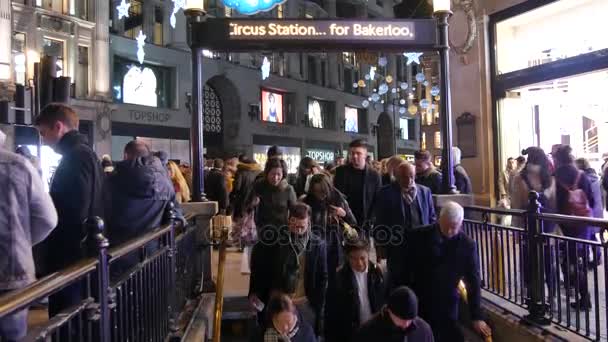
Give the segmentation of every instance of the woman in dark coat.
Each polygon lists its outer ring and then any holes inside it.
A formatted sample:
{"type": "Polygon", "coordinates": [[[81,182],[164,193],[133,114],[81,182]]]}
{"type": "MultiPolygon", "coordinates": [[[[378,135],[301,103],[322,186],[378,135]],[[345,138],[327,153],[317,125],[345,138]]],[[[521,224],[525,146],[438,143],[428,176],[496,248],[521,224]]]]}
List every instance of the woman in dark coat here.
{"type": "Polygon", "coordinates": [[[326,242],[327,248],[328,272],[329,278],[328,282],[330,287],[333,285],[337,268],[341,265],[344,259],[341,246],[343,239],[343,221],[352,227],[356,226],[357,222],[343,194],[336,189],[327,175],[323,174],[316,174],[311,178],[308,193],[302,201],[311,207],[311,221],[313,234],[320,237],[326,242]]]}
{"type": "Polygon", "coordinates": [[[266,229],[273,229],[273,231],[278,233],[280,227],[286,226],[288,222],[288,214],[289,208],[295,204],[297,200],[295,192],[292,186],[288,184],[286,179],[287,173],[287,166],[284,160],[273,158],[267,161],[264,172],[263,177],[258,179],[255,184],[254,189],[256,197],[257,209],[255,221],[257,226],[260,240],[264,238],[263,233],[266,229]]]}
{"type": "Polygon", "coordinates": [[[386,289],[384,276],[380,267],[369,259],[369,243],[364,239],[356,239],[347,242],[345,246],[346,261],[338,270],[335,287],[328,295],[326,335],[328,342],[350,342],[355,331],[381,309],[385,302],[385,293],[386,289]],[[363,298],[360,288],[367,290],[363,298]]]}
{"type": "MultiPolygon", "coordinates": [[[[557,209],[559,214],[569,215],[582,214],[572,212],[572,208],[569,204],[569,195],[571,191],[578,189],[582,190],[586,196],[588,207],[588,212],[584,214],[587,217],[592,217],[592,209],[595,204],[591,183],[586,175],[575,166],[571,147],[567,145],[561,145],[553,155],[556,168],[555,173],[555,177],[557,185],[556,191],[557,209]]],[[[588,258],[588,252],[587,247],[581,244],[573,243],[569,243],[568,248],[569,259],[570,265],[563,263],[564,273],[572,285],[578,280],[578,291],[576,301],[570,305],[575,309],[588,310],[591,308],[591,303],[587,280],[588,258]]],[[[565,236],[577,238],[586,240],[590,240],[593,230],[592,226],[579,224],[571,225],[562,224],[561,227],[565,236]]]]}

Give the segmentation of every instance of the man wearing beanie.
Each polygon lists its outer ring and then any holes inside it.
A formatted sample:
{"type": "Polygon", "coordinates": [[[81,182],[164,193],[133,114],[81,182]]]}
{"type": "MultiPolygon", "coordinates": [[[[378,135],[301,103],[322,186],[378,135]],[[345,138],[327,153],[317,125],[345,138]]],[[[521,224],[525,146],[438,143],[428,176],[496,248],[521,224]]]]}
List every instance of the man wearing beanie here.
{"type": "Polygon", "coordinates": [[[418,301],[416,296],[412,290],[404,286],[395,289],[390,295],[388,299],[388,304],[383,307],[380,312],[375,315],[359,329],[354,338],[354,342],[374,342],[378,341],[387,342],[434,342],[433,334],[428,323],[418,316],[418,301]]]}

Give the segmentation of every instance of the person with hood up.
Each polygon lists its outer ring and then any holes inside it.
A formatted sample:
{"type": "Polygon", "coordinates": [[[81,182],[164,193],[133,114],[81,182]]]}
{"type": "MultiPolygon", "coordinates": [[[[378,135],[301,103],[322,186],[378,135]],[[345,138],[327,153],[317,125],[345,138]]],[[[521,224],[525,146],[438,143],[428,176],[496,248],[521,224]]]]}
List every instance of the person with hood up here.
{"type": "Polygon", "coordinates": [[[308,190],[307,185],[309,184],[310,178],[313,175],[320,173],[320,167],[312,158],[308,157],[304,157],[300,162],[298,169],[297,177],[295,182],[294,189],[298,198],[305,194],[308,190]]]}
{"type": "Polygon", "coordinates": [[[457,147],[452,147],[452,155],[455,185],[460,194],[472,194],[473,192],[471,181],[465,169],[461,164],[461,158],[462,154],[461,150],[457,147]]]}
{"type": "Polygon", "coordinates": [[[257,204],[256,225],[258,229],[258,233],[262,235],[264,230],[269,229],[276,231],[281,227],[286,226],[288,222],[288,211],[296,202],[296,195],[294,189],[286,180],[287,172],[287,166],[284,160],[276,158],[272,158],[267,161],[264,172],[262,177],[257,180],[254,187],[256,197],[255,204],[257,204]]]}
{"type": "Polygon", "coordinates": [[[407,287],[403,286],[392,291],[385,306],[356,332],[354,339],[355,342],[434,342],[433,333],[430,326],[425,320],[418,316],[418,300],[414,292],[407,287]]]}
{"type": "MultiPolygon", "coordinates": [[[[29,161],[19,155],[9,152],[2,147],[5,139],[4,133],[0,130],[0,190],[0,238],[0,291],[0,295],[27,286],[35,281],[35,266],[32,251],[32,246],[44,240],[56,226],[58,221],[57,213],[50,195],[46,192],[40,175],[29,161]]],[[[18,341],[25,337],[27,330],[27,316],[28,312],[27,308],[0,318],[0,338],[4,341],[18,341]]]]}

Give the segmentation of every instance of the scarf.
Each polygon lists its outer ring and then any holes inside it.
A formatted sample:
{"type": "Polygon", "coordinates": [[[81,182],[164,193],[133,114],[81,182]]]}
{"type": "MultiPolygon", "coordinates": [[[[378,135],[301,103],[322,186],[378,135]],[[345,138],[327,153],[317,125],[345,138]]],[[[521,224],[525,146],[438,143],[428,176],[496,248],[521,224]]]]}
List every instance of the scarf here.
{"type": "Polygon", "coordinates": [[[310,232],[306,232],[304,235],[300,235],[289,233],[289,242],[287,246],[285,246],[285,251],[281,259],[283,262],[283,279],[285,279],[284,290],[287,293],[293,293],[296,289],[300,268],[300,257],[305,251],[307,245],[310,239],[310,232]]]}
{"type": "Polygon", "coordinates": [[[413,186],[407,189],[405,189],[401,188],[401,192],[403,197],[405,201],[408,205],[411,205],[415,199],[417,194],[417,188],[414,184],[413,186]]]}
{"type": "Polygon", "coordinates": [[[264,335],[264,342],[291,342],[291,339],[298,333],[299,329],[299,323],[297,320],[296,323],[289,333],[286,335],[281,334],[273,327],[267,329],[264,335]]]}

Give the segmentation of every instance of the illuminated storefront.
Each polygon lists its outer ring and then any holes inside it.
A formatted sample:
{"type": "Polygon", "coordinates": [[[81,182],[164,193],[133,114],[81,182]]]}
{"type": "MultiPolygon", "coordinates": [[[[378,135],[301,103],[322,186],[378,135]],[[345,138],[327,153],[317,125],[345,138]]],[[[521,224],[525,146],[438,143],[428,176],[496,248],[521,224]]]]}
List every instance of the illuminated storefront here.
{"type": "Polygon", "coordinates": [[[550,2],[532,9],[519,5],[491,16],[490,27],[495,48],[491,53],[494,92],[497,151],[499,157],[495,166],[501,171],[508,157],[517,157],[525,147],[539,146],[549,153],[553,144],[568,144],[573,148],[575,156],[588,158],[597,169],[601,163],[601,155],[608,150],[608,99],[605,95],[608,84],[608,66],[605,56],[608,51],[608,40],[605,35],[606,27],[604,15],[608,12],[608,0],[560,0],[550,2]]]}
{"type": "MultiPolygon", "coordinates": [[[[293,174],[297,173],[297,169],[299,165],[301,158],[301,149],[297,147],[279,146],[283,153],[283,158],[287,164],[288,169],[288,173],[293,174]]],[[[262,166],[266,164],[267,158],[267,151],[272,146],[268,145],[253,145],[253,155],[256,162],[262,166]]]]}

